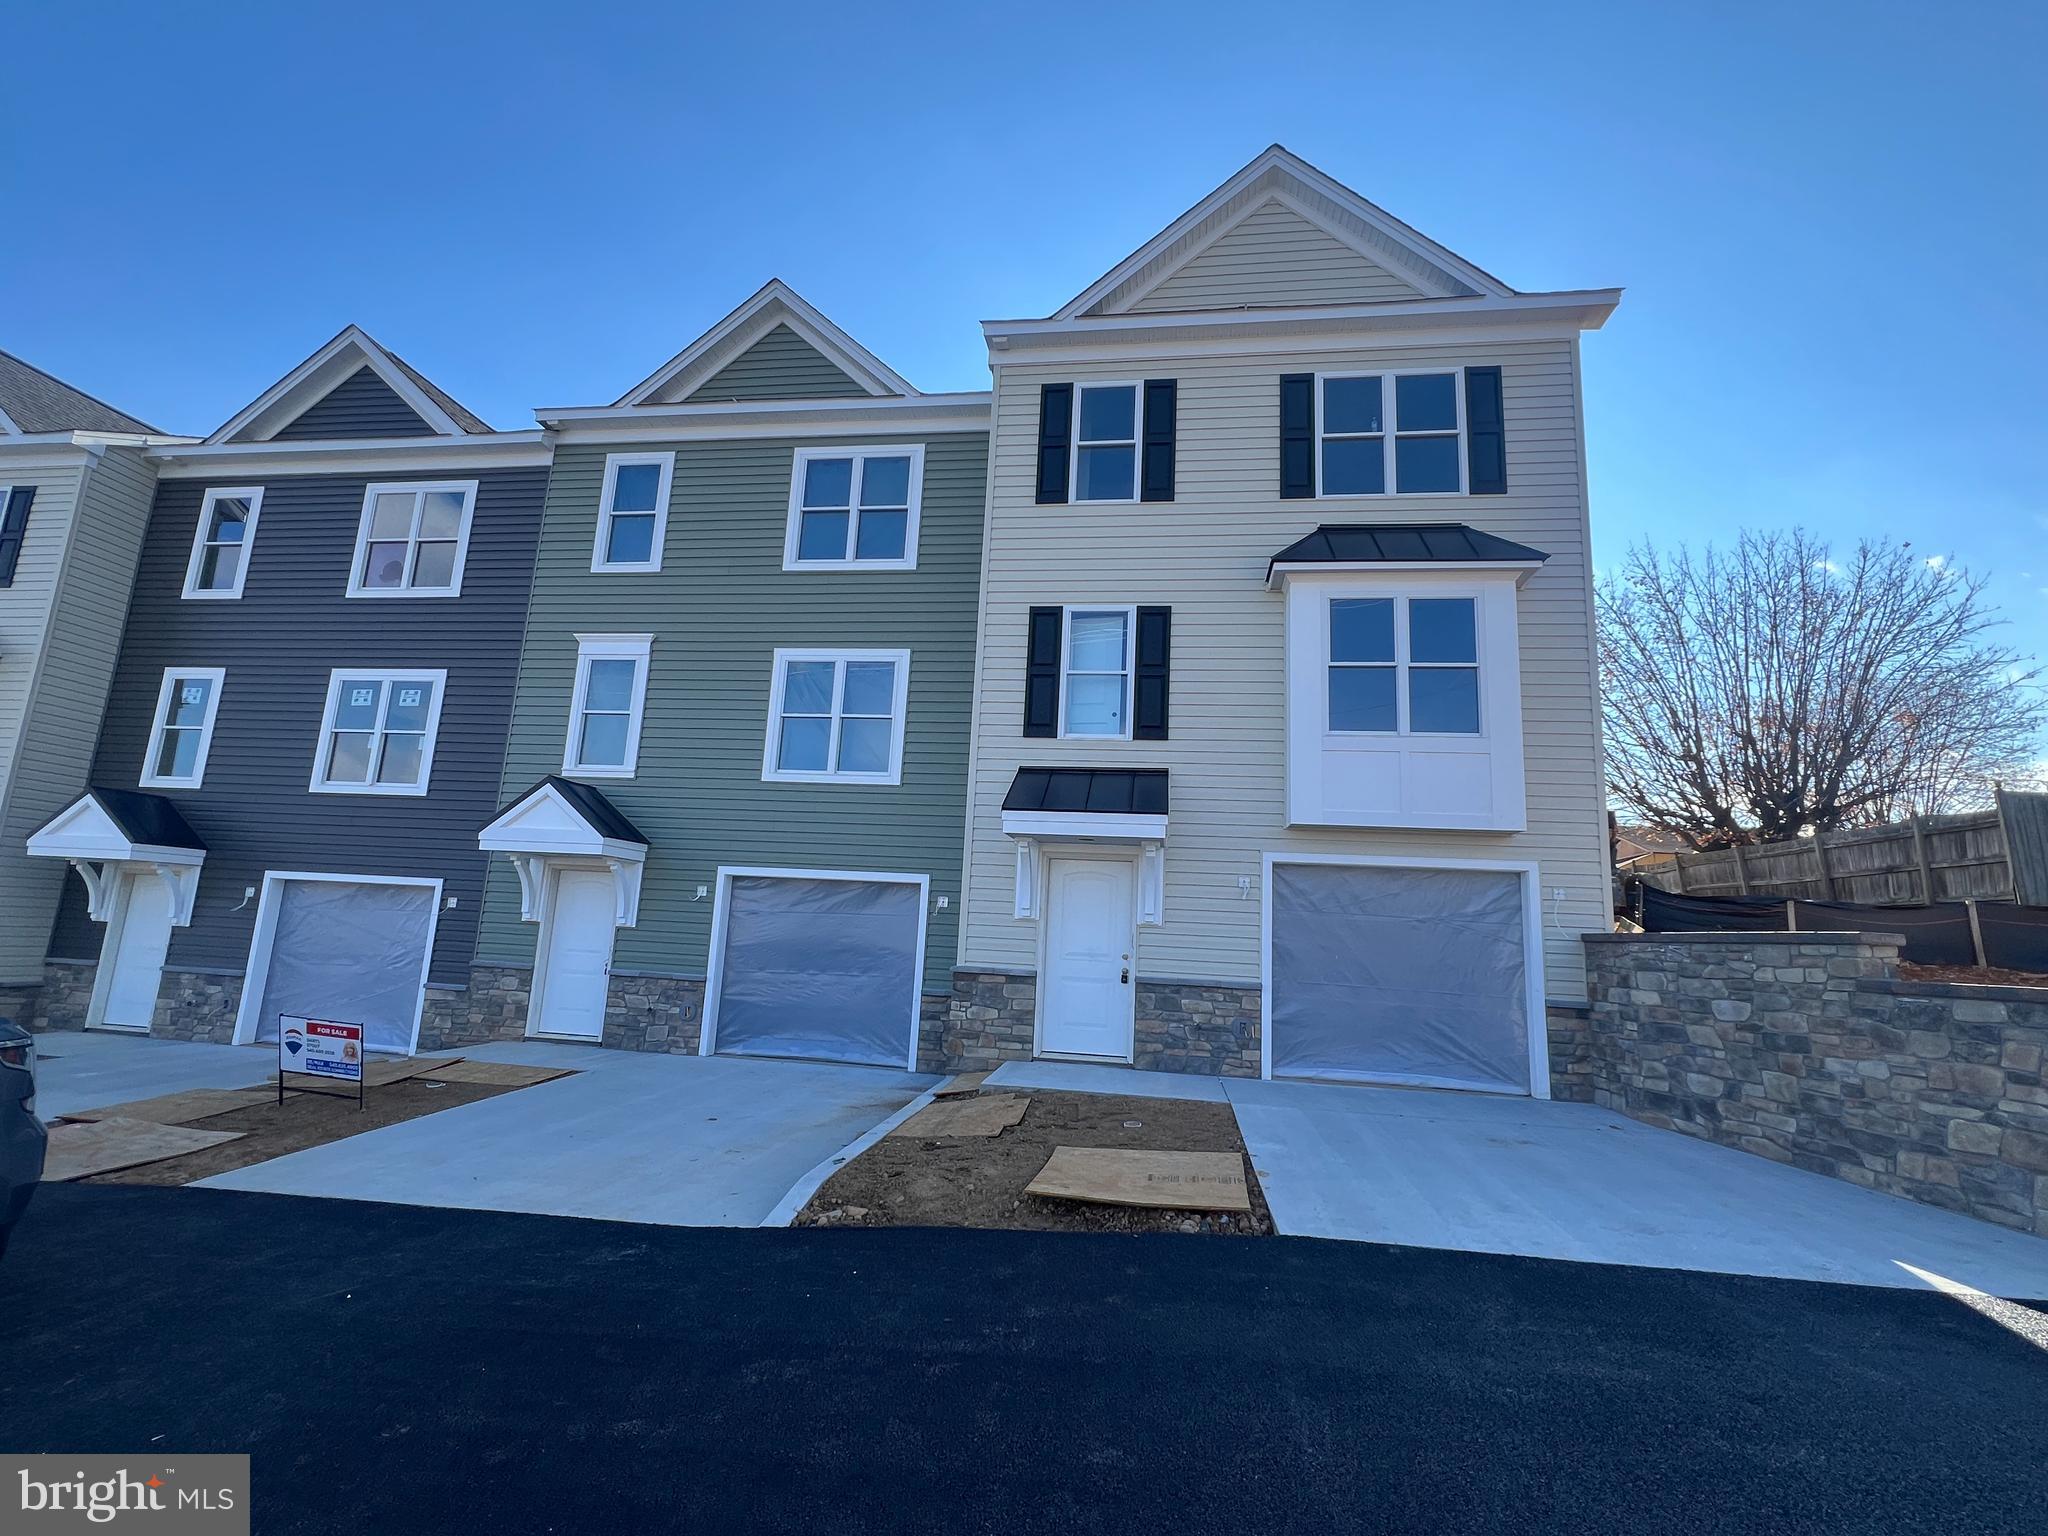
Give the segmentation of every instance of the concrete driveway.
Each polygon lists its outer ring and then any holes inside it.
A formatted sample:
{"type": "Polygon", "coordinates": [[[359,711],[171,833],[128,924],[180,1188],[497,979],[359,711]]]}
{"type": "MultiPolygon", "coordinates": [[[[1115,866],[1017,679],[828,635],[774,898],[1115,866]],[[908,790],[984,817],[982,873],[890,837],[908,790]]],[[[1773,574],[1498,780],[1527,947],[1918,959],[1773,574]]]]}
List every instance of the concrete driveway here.
{"type": "Polygon", "coordinates": [[[784,1202],[830,1159],[896,1118],[939,1079],[889,1069],[736,1058],[656,1055],[538,1042],[495,1044],[464,1050],[465,1058],[572,1067],[576,1074],[411,1120],[200,1181],[206,1187],[695,1226],[753,1226],[786,1218],[784,1202]]]}
{"type": "Polygon", "coordinates": [[[56,1031],[37,1035],[37,1108],[43,1119],[199,1088],[241,1088],[263,1083],[275,1075],[278,1053],[273,1045],[229,1046],[106,1033],[56,1031]]]}
{"type": "Polygon", "coordinates": [[[2048,1241],[1655,1128],[1588,1106],[1485,1095],[1356,1086],[1201,1078],[1041,1062],[1004,1065],[989,1085],[1151,1093],[1230,1102],[1280,1232],[1288,1234],[1625,1265],[1912,1288],[1942,1288],[1941,1281],[2002,1297],[2048,1299],[2048,1241]]]}

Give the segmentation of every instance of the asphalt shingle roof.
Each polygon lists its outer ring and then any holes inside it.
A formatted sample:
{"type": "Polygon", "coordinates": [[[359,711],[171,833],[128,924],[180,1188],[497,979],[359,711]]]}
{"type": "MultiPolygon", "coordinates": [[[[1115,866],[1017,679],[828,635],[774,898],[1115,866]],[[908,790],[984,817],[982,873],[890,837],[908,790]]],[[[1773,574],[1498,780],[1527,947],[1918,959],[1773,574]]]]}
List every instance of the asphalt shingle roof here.
{"type": "Polygon", "coordinates": [[[159,430],[88,395],[9,353],[0,352],[0,411],[24,433],[33,434],[82,430],[104,432],[162,435],[159,430]]]}

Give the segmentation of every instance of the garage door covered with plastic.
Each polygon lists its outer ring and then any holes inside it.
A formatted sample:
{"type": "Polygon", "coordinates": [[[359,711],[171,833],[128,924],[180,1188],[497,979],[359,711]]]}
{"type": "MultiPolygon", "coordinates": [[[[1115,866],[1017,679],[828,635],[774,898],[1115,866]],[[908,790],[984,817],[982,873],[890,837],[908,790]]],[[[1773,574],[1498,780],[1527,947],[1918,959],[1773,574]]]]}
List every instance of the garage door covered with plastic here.
{"type": "Polygon", "coordinates": [[[1271,1067],[1275,1076],[1321,1076],[1522,1093],[1529,1092],[1527,965],[1521,876],[1511,872],[1275,863],[1272,870],[1271,1067]]]}
{"type": "Polygon", "coordinates": [[[281,883],[256,1036],[259,1041],[275,1041],[280,1014],[363,1024],[365,1045],[369,1050],[409,1054],[414,1048],[428,948],[435,914],[435,889],[419,885],[292,880],[281,883]]]}
{"type": "Polygon", "coordinates": [[[730,884],[713,1045],[721,1052],[905,1066],[912,1052],[920,977],[922,885],[911,883],[735,875],[730,884]]]}

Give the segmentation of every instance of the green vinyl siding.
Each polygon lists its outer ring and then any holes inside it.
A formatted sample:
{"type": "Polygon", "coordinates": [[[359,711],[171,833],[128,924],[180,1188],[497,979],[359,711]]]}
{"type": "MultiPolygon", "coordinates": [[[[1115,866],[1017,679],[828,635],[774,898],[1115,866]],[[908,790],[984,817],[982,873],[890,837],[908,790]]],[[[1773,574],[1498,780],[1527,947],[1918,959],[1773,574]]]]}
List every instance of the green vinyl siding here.
{"type": "Polygon", "coordinates": [[[779,400],[864,397],[868,392],[786,324],[778,324],[688,396],[690,403],[775,399],[779,400]]]}
{"type": "MultiPolygon", "coordinates": [[[[711,928],[716,872],[720,865],[925,874],[949,906],[928,916],[926,991],[949,991],[956,948],[987,440],[981,432],[927,438],[916,570],[785,572],[782,566],[794,449],[835,445],[807,439],[678,443],[661,572],[593,574],[590,568],[606,452],[667,452],[664,444],[562,445],[555,457],[508,744],[503,801],[561,770],[579,633],[650,633],[655,636],[635,778],[591,780],[650,840],[637,927],[618,931],[614,969],[703,976],[711,928]],[[912,654],[901,785],[764,783],[761,776],[774,651],[779,647],[906,649],[912,654]]],[[[490,874],[478,956],[484,963],[531,964],[537,928],[520,920],[517,879],[501,859],[490,874]]],[[[880,431],[866,442],[916,441],[880,431]]]]}

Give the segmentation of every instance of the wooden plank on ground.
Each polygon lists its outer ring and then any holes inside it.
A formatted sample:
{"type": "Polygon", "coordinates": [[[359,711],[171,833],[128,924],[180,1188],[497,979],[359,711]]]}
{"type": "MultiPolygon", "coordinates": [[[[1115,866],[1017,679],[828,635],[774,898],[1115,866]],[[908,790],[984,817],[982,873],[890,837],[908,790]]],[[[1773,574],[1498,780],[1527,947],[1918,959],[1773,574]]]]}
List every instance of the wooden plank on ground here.
{"type": "MultiPolygon", "coordinates": [[[[438,1072],[458,1062],[463,1058],[414,1057],[393,1059],[373,1059],[365,1064],[363,1082],[366,1088],[380,1087],[429,1072],[438,1072]]],[[[304,1079],[321,1082],[330,1087],[350,1087],[354,1086],[334,1079],[303,1073],[287,1071],[286,1079],[304,1079]]]]}
{"type": "Polygon", "coordinates": [[[63,1182],[164,1160],[239,1139],[243,1133],[203,1130],[136,1119],[117,1118],[98,1121],[63,1123],[50,1127],[44,1182],[63,1182]]]}
{"type": "Polygon", "coordinates": [[[937,1138],[942,1137],[991,1137],[1020,1122],[1030,1101],[1028,1096],[1000,1094],[934,1102],[889,1133],[891,1137],[937,1138]]]}
{"type": "Polygon", "coordinates": [[[979,1092],[990,1074],[989,1070],[956,1074],[935,1090],[933,1097],[938,1100],[970,1096],[979,1092]]]}
{"type": "MultiPolygon", "coordinates": [[[[186,1124],[233,1111],[276,1102],[277,1094],[274,1086],[243,1089],[194,1089],[116,1105],[68,1113],[63,1118],[72,1120],[101,1121],[112,1119],[142,1120],[164,1125],[186,1124]]],[[[287,1098],[296,1096],[291,1090],[287,1090],[287,1098]]]]}
{"type": "Polygon", "coordinates": [[[1207,1211],[1249,1211],[1251,1207],[1240,1154],[1225,1152],[1165,1152],[1057,1146],[1042,1170],[1025,1189],[1028,1194],[1096,1203],[1207,1211]]]}
{"type": "Polygon", "coordinates": [[[517,1063],[470,1060],[463,1060],[436,1068],[426,1075],[442,1081],[519,1087],[532,1085],[574,1074],[576,1069],[559,1067],[543,1067],[517,1063]]]}

